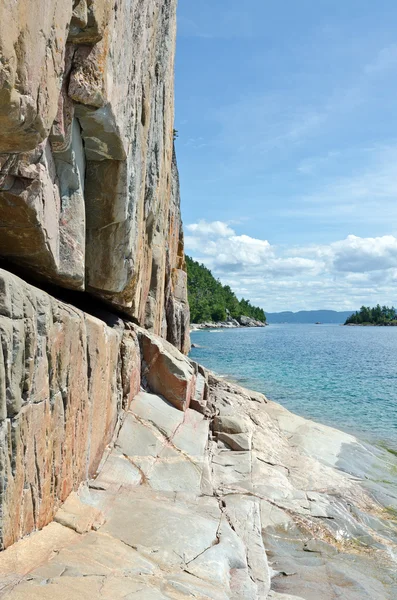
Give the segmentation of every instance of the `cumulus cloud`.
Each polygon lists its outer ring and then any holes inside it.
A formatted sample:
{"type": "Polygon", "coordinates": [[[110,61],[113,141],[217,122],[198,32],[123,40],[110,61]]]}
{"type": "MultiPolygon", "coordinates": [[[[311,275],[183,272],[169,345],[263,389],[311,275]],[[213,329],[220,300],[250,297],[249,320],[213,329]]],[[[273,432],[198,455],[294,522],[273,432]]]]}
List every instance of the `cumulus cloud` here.
{"type": "Polygon", "coordinates": [[[208,222],[201,220],[197,223],[188,225],[186,229],[194,234],[201,236],[213,236],[226,237],[232,235],[234,235],[234,231],[228,226],[228,224],[220,221],[208,222]]]}
{"type": "Polygon", "coordinates": [[[331,245],[334,254],[333,263],[336,270],[349,272],[364,273],[370,271],[378,271],[396,267],[397,263],[397,239],[393,236],[386,236],[374,238],[361,238],[350,234],[345,240],[337,242],[331,245]]]}
{"type": "Polygon", "coordinates": [[[243,265],[259,266],[270,257],[273,256],[273,251],[268,241],[264,240],[256,239],[246,235],[236,235],[235,231],[226,223],[220,221],[208,222],[201,220],[198,223],[187,225],[186,229],[191,235],[186,236],[186,246],[191,250],[199,251],[203,256],[212,257],[211,264],[215,265],[222,270],[228,269],[232,270],[243,265]]]}
{"type": "Polygon", "coordinates": [[[352,235],[327,245],[314,245],[307,247],[280,247],[272,245],[268,240],[254,238],[244,234],[239,235],[226,223],[220,221],[212,222],[201,221],[187,226],[186,249],[195,259],[205,263],[225,283],[231,285],[240,296],[246,296],[268,310],[331,308],[343,310],[357,308],[364,303],[394,303],[397,290],[397,238],[391,235],[371,238],[363,238],[352,235]]]}

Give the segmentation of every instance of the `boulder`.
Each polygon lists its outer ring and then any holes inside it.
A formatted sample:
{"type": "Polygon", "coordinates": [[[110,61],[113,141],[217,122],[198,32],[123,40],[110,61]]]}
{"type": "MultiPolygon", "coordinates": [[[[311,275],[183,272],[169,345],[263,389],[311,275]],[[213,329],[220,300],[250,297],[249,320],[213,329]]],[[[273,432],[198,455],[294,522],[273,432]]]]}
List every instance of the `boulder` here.
{"type": "Polygon", "coordinates": [[[141,347],[143,360],[142,371],[142,378],[152,392],[159,394],[180,410],[184,411],[189,407],[191,399],[194,395],[196,382],[196,372],[191,362],[171,344],[159,337],[152,334],[140,328],[135,327],[141,347]]]}
{"type": "Polygon", "coordinates": [[[214,418],[213,423],[213,430],[216,432],[223,432],[229,434],[233,434],[246,433],[250,432],[251,428],[249,424],[242,416],[236,416],[222,415],[214,418]]]}
{"type": "Polygon", "coordinates": [[[254,319],[250,317],[242,315],[237,319],[240,325],[244,327],[265,327],[265,323],[262,322],[254,319]]]}

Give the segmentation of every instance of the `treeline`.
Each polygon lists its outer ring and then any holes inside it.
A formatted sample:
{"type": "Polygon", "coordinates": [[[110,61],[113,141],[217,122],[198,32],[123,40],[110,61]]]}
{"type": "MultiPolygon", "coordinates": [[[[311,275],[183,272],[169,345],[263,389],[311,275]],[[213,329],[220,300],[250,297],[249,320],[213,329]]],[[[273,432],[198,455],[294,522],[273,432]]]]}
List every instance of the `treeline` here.
{"type": "Polygon", "coordinates": [[[239,301],[234,293],[229,286],[223,286],[219,280],[215,279],[210,270],[203,265],[186,256],[188,280],[188,292],[191,315],[191,321],[194,323],[201,323],[211,321],[217,322],[227,320],[227,310],[232,318],[237,318],[244,315],[262,322],[266,322],[266,317],[263,309],[251,305],[249,301],[244,299],[239,301]]]}
{"type": "Polygon", "coordinates": [[[360,310],[356,312],[346,319],[345,325],[353,324],[360,325],[397,325],[397,310],[393,307],[390,308],[386,306],[381,307],[379,304],[373,308],[362,306],[360,310]]]}

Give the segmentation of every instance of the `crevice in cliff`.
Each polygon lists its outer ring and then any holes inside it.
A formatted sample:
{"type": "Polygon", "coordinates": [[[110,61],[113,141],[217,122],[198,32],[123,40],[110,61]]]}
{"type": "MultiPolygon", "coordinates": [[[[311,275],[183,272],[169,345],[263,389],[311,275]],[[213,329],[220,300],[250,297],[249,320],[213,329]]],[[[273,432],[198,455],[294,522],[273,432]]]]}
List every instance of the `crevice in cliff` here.
{"type": "Polygon", "coordinates": [[[19,266],[4,258],[0,257],[0,268],[20,278],[25,282],[46,293],[54,298],[103,321],[110,326],[114,326],[121,325],[120,320],[133,323],[139,325],[138,320],[133,317],[121,309],[103,299],[99,298],[87,291],[75,291],[52,284],[38,276],[33,276],[31,271],[19,266]]]}

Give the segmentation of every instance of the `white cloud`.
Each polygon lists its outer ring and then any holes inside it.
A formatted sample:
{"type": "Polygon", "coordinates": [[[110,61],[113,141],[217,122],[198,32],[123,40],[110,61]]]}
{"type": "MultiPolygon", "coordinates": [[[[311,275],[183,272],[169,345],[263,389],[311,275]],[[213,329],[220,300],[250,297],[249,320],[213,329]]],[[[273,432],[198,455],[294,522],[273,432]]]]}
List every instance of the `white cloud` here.
{"type": "Polygon", "coordinates": [[[391,235],[371,238],[363,238],[352,235],[327,245],[314,245],[307,247],[276,247],[267,240],[258,239],[245,235],[239,235],[225,223],[219,221],[211,223],[201,221],[187,226],[190,235],[186,239],[186,251],[196,259],[206,264],[225,284],[229,284],[239,296],[246,296],[268,310],[331,308],[343,310],[357,308],[363,304],[386,303],[395,304],[397,292],[397,238],[391,235]]]}
{"type": "Polygon", "coordinates": [[[208,223],[204,220],[200,220],[198,223],[189,225],[185,228],[194,234],[202,236],[213,236],[211,235],[222,237],[230,236],[234,235],[234,231],[228,226],[228,224],[220,221],[216,221],[208,223]]]}
{"type": "Polygon", "coordinates": [[[365,273],[369,271],[376,271],[389,269],[397,266],[397,239],[393,235],[374,238],[361,238],[350,234],[346,239],[332,244],[331,247],[334,254],[333,262],[335,270],[358,273],[365,273]]]}

